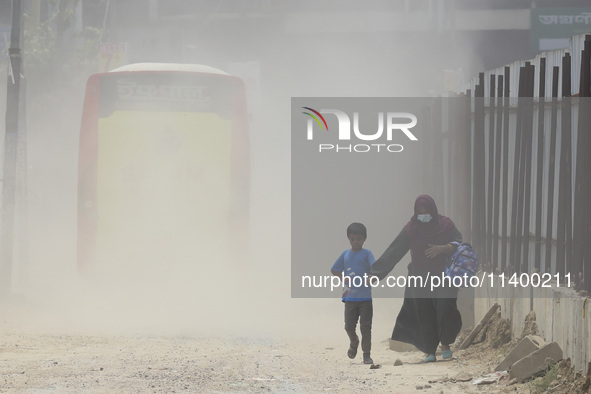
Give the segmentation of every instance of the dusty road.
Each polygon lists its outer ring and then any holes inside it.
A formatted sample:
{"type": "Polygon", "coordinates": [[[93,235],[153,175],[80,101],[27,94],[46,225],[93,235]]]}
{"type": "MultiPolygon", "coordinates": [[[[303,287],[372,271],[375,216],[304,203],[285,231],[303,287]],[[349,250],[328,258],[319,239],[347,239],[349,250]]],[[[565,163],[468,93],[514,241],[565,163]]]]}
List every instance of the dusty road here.
{"type": "MultiPolygon", "coordinates": [[[[62,335],[30,335],[9,334],[2,336],[2,357],[1,361],[2,379],[2,392],[105,392],[224,392],[247,391],[296,392],[362,392],[415,392],[419,385],[428,385],[430,381],[457,374],[457,365],[449,362],[429,365],[406,364],[397,367],[393,366],[396,355],[379,348],[374,357],[382,364],[382,368],[371,370],[358,360],[350,361],[344,357],[341,344],[329,343],[332,347],[312,341],[278,341],[265,339],[239,338],[143,337],[138,336],[126,337],[62,335]]],[[[429,392],[471,392],[482,391],[451,383],[432,383],[429,392]]],[[[419,361],[420,355],[408,354],[401,359],[411,362],[419,361]]]]}
{"type": "MultiPolygon", "coordinates": [[[[466,357],[459,351],[457,360],[427,364],[420,363],[424,355],[418,352],[399,353],[389,350],[387,341],[400,300],[375,299],[373,360],[382,367],[374,369],[362,364],[360,355],[353,361],[346,357],[347,340],[342,325],[342,304],[337,300],[287,300],[283,308],[264,315],[266,329],[246,323],[240,315],[235,315],[234,330],[219,329],[217,333],[199,329],[208,319],[215,320],[216,316],[204,314],[183,327],[176,322],[174,330],[166,330],[166,322],[149,325],[146,320],[135,326],[119,314],[119,325],[105,325],[82,317],[68,320],[60,309],[31,303],[24,299],[11,299],[0,304],[0,393],[112,393],[233,392],[431,392],[435,393],[524,391],[524,386],[481,386],[455,380],[467,375],[477,376],[491,370],[490,360],[485,355],[466,357]],[[404,365],[394,366],[395,359],[400,359],[404,365]]],[[[219,314],[232,313],[232,310],[218,310],[219,314]]]]}

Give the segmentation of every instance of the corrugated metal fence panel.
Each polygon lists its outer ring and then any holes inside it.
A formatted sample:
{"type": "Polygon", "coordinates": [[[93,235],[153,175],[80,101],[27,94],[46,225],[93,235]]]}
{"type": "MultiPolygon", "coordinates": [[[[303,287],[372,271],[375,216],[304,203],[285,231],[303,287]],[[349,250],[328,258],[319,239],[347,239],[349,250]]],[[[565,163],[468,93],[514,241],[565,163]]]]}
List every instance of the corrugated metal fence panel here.
{"type": "Polygon", "coordinates": [[[580,84],[581,66],[582,50],[583,52],[584,46],[585,38],[587,34],[583,34],[571,37],[569,41],[569,47],[572,58],[572,75],[571,79],[572,85],[572,91],[573,95],[579,93],[580,84]]]}
{"type": "MultiPolygon", "coordinates": [[[[519,60],[506,65],[510,67],[510,97],[517,97],[518,95],[520,68],[524,66],[527,61],[531,62],[535,66],[536,74],[534,92],[535,97],[539,97],[539,67],[541,58],[546,58],[546,72],[545,76],[546,84],[546,88],[545,97],[552,98],[552,71],[554,66],[562,67],[562,59],[568,52],[571,56],[571,87],[572,95],[576,95],[579,91],[581,64],[581,53],[584,48],[585,34],[570,37],[569,44],[569,48],[558,50],[541,52],[532,59],[528,60],[519,60]]],[[[490,75],[504,75],[504,67],[500,67],[483,72],[485,75],[485,97],[490,97],[489,81],[490,75]]],[[[470,81],[468,85],[464,87],[464,90],[470,88],[474,93],[474,89],[480,79],[476,75],[470,81]]],[[[560,71],[558,91],[560,97],[562,89],[562,73],[560,71]]]]}
{"type": "MultiPolygon", "coordinates": [[[[532,61],[532,63],[535,67],[534,97],[540,97],[540,83],[539,76],[541,59],[546,58],[546,69],[544,77],[545,83],[545,98],[552,98],[553,68],[553,67],[558,66],[561,70],[562,59],[568,51],[567,49],[562,49],[564,50],[548,51],[539,53],[532,61]]],[[[560,71],[559,75],[558,90],[558,95],[560,96],[562,85],[562,75],[560,71]]]]}
{"type": "MultiPolygon", "coordinates": [[[[555,156],[554,166],[550,166],[551,100],[547,98],[544,113],[544,125],[542,135],[543,154],[542,167],[543,172],[542,181],[542,193],[541,206],[536,206],[534,195],[530,207],[529,224],[530,234],[535,234],[536,222],[536,210],[541,210],[541,236],[545,245],[547,238],[556,240],[558,231],[557,215],[559,202],[559,194],[558,179],[560,175],[560,159],[562,131],[560,127],[562,114],[562,99],[557,100],[556,124],[557,124],[554,152],[555,156]],[[551,212],[553,213],[551,233],[547,233],[548,218],[547,213],[549,209],[548,193],[553,194],[551,212]],[[551,191],[548,181],[550,172],[554,173],[554,185],[551,191]]],[[[508,169],[507,192],[507,218],[501,219],[510,221],[513,214],[513,201],[517,196],[513,189],[513,182],[515,174],[515,148],[517,117],[517,112],[512,110],[509,116],[509,129],[503,131],[505,138],[508,138],[508,161],[506,165],[508,169]]],[[[538,100],[534,98],[534,109],[532,115],[532,136],[527,143],[533,146],[531,154],[531,168],[532,174],[530,182],[532,193],[535,193],[537,180],[536,174],[538,159],[537,155],[538,137],[538,100]]],[[[574,190],[571,194],[571,217],[574,210],[574,192],[576,176],[575,171],[577,138],[578,134],[578,99],[573,99],[571,110],[572,127],[571,150],[572,170],[571,175],[571,186],[574,190]]],[[[489,188],[490,183],[488,167],[490,160],[487,147],[485,153],[485,162],[487,166],[485,170],[486,186],[486,196],[492,196],[494,191],[489,188]]],[[[535,245],[533,237],[526,244],[530,249],[528,266],[533,269],[534,265],[534,249],[535,245]]],[[[485,112],[484,126],[485,141],[489,141],[489,126],[490,114],[487,108],[485,112]]],[[[556,246],[552,241],[551,270],[554,274],[556,246]]],[[[541,249],[541,267],[545,272],[546,248],[544,245],[541,249]]],[[[512,106],[516,108],[517,100],[512,99],[512,106]]],[[[446,166],[450,165],[449,158],[445,157],[446,166]]],[[[500,231],[493,236],[500,238],[501,235],[500,231]]],[[[507,234],[511,236],[511,229],[509,225],[507,234]]],[[[474,176],[472,172],[470,181],[474,182],[474,176]]],[[[501,181],[500,186],[502,194],[503,183],[501,181]]],[[[501,167],[505,164],[495,163],[501,167]]],[[[447,155],[446,149],[443,156],[447,155]]]]}

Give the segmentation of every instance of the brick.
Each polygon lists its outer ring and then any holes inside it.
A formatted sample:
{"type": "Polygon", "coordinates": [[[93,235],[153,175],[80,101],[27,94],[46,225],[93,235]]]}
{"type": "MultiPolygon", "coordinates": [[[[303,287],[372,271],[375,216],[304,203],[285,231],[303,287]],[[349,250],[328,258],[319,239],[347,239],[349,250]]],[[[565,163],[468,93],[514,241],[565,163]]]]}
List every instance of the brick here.
{"type": "Polygon", "coordinates": [[[546,344],[542,337],[532,335],[528,335],[522,339],[515,347],[495,369],[495,371],[508,371],[515,362],[539,349],[546,344]]]}
{"type": "Polygon", "coordinates": [[[509,373],[511,379],[517,379],[518,381],[522,381],[546,369],[549,364],[560,361],[563,357],[563,353],[560,347],[555,341],[544,346],[539,349],[515,362],[512,366],[509,373]]]}

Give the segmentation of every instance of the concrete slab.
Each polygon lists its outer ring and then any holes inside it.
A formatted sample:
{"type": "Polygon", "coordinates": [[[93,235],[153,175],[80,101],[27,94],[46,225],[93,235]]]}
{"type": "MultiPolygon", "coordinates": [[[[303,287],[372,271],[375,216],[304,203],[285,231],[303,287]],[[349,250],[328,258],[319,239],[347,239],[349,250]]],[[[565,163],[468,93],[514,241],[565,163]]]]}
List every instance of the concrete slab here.
{"type": "Polygon", "coordinates": [[[508,371],[515,362],[539,349],[546,344],[545,343],[544,339],[538,336],[528,335],[522,339],[515,347],[495,369],[495,371],[508,371]]]}
{"type": "Polygon", "coordinates": [[[530,354],[515,362],[512,366],[509,373],[511,379],[516,379],[519,381],[523,381],[536,374],[546,369],[548,365],[560,361],[563,357],[563,353],[558,343],[553,342],[544,346],[530,354]]]}

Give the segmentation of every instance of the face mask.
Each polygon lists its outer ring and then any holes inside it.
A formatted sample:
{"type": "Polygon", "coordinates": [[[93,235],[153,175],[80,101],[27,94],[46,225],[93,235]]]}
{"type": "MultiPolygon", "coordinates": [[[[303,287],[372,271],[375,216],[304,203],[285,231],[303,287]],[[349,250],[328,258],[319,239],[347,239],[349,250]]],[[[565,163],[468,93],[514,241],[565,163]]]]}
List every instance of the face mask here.
{"type": "Polygon", "coordinates": [[[418,216],[417,214],[417,219],[422,222],[425,223],[426,223],[430,222],[432,218],[430,214],[419,214],[418,216]]]}

